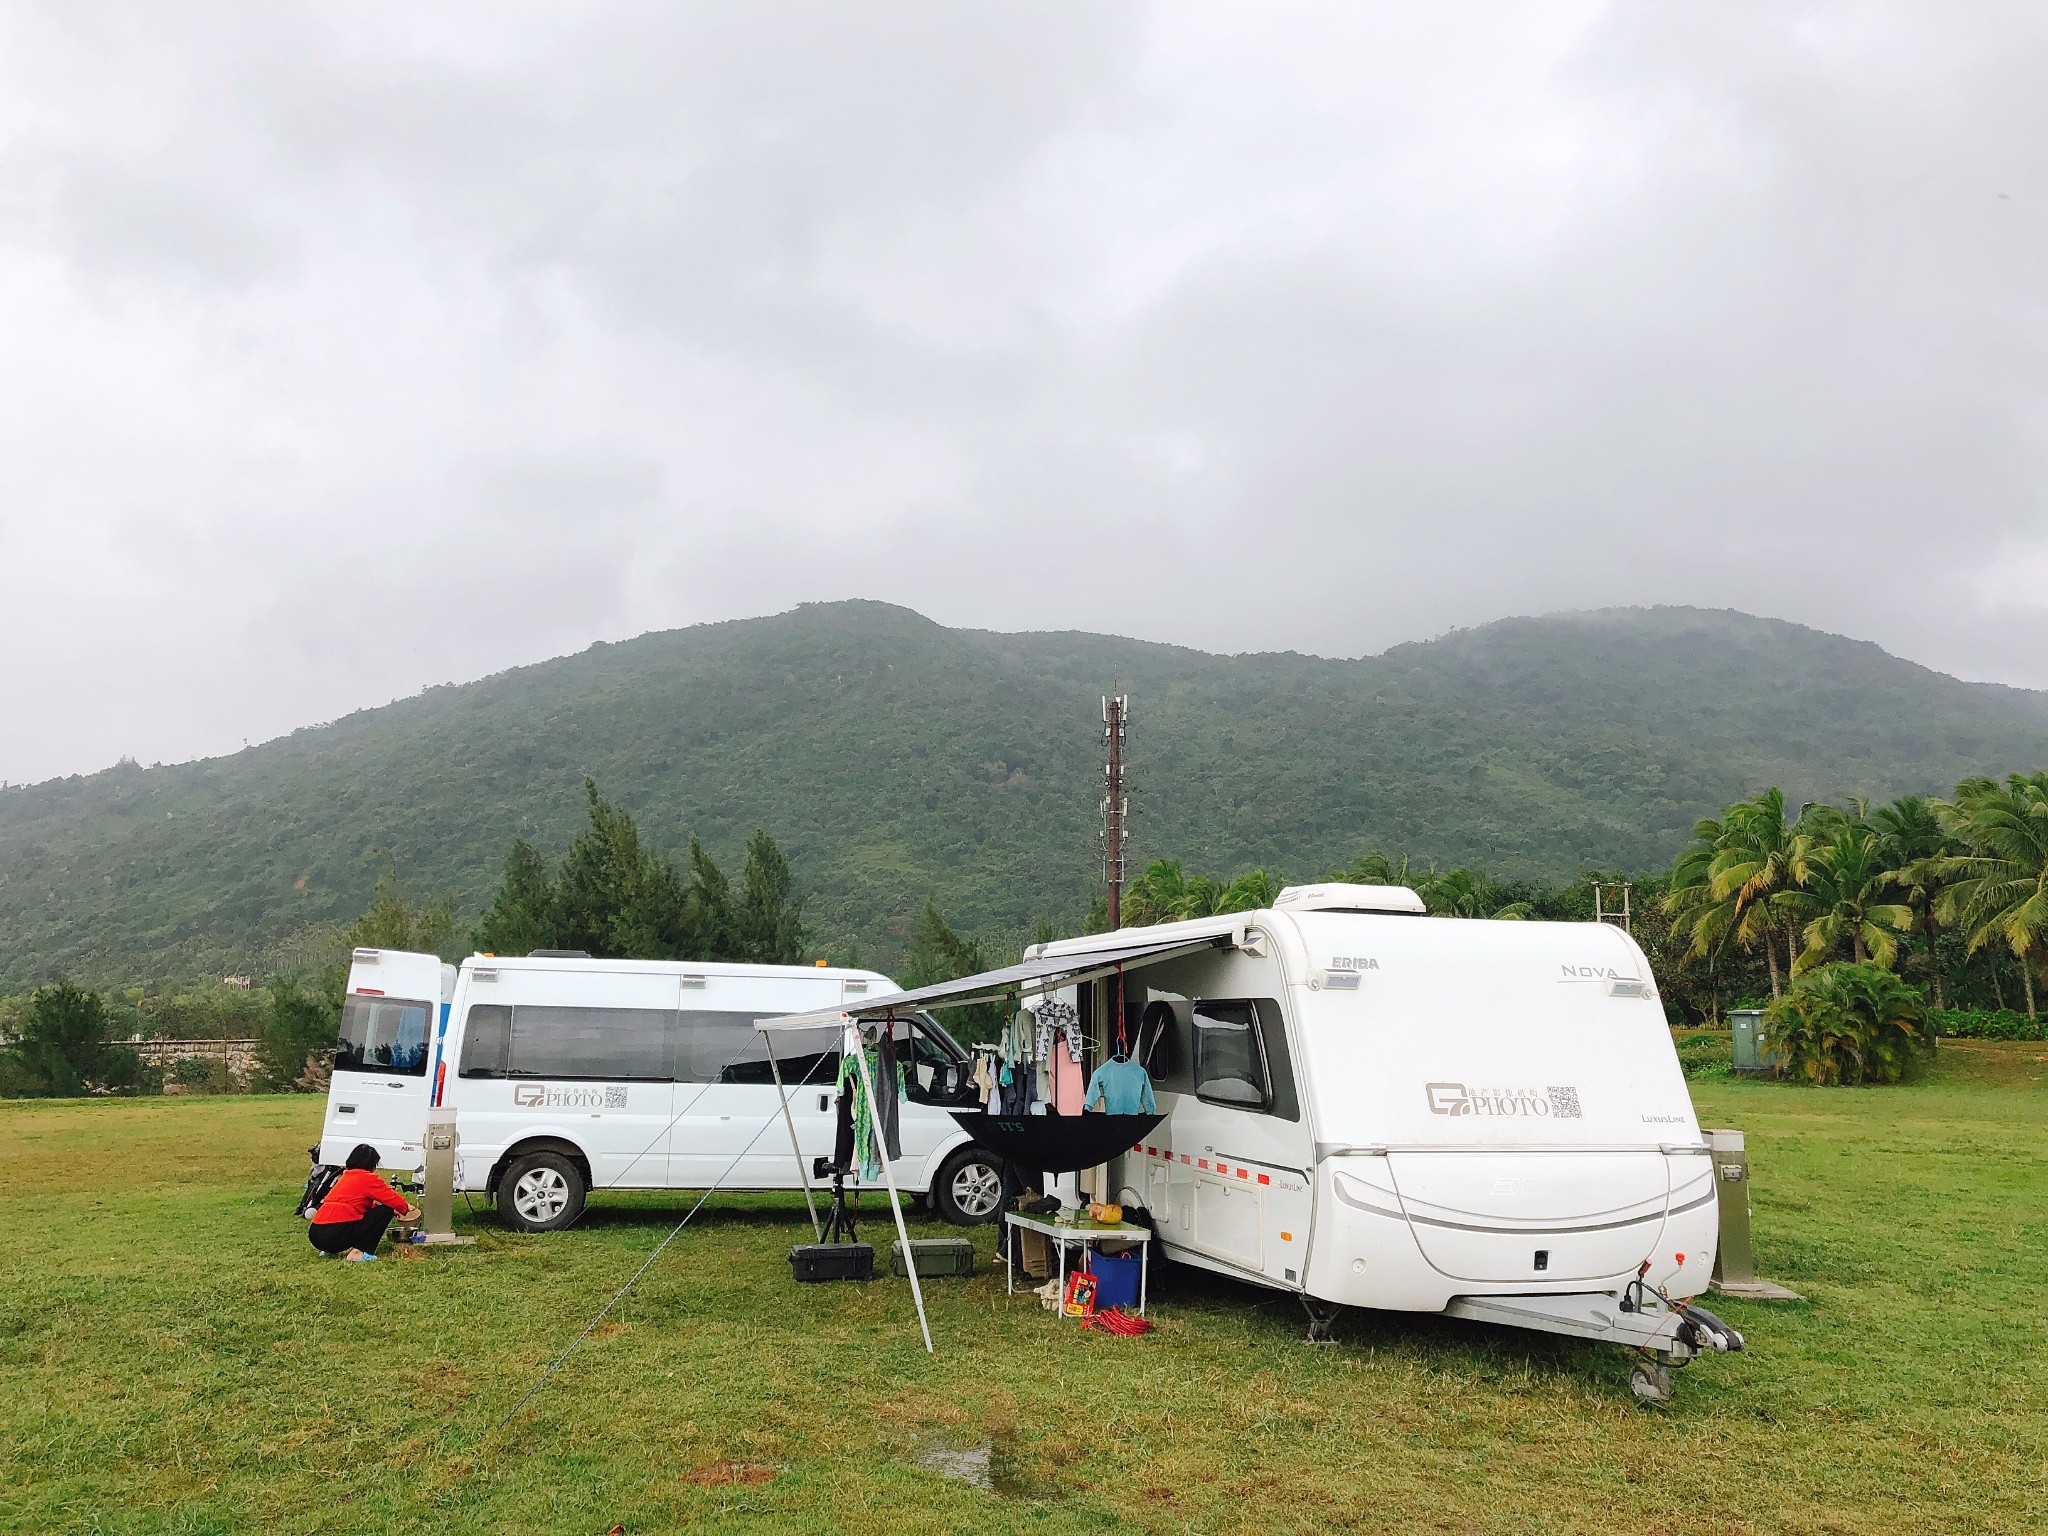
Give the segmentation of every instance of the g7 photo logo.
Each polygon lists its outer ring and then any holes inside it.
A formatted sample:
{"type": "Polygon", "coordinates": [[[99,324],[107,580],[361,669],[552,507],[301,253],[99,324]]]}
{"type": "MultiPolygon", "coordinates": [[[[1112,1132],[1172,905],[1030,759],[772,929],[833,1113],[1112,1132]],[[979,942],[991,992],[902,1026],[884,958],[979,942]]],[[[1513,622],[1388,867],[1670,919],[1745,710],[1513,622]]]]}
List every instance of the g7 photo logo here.
{"type": "Polygon", "coordinates": [[[1429,1111],[1437,1115],[1500,1118],[1540,1118],[1573,1119],[1584,1118],[1576,1086],[1551,1085],[1545,1088],[1471,1088],[1457,1082],[1437,1082],[1424,1085],[1429,1111]]]}

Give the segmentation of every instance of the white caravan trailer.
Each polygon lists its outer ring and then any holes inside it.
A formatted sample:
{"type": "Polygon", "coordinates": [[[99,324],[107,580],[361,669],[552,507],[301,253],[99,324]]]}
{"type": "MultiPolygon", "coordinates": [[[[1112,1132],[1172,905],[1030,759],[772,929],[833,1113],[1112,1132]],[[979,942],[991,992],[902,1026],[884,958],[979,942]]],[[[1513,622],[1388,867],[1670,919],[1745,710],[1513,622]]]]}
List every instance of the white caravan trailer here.
{"type": "MultiPolygon", "coordinates": [[[[319,1158],[338,1165],[359,1142],[375,1145],[385,1168],[419,1169],[428,1107],[456,1108],[460,1146],[456,1187],[492,1196],[505,1220],[526,1231],[550,1231],[573,1223],[592,1188],[792,1190],[802,1187],[790,1131],[806,1161],[832,1155],[839,1034],[833,1027],[795,1038],[778,1049],[790,1105],[786,1123],[756,1019],[833,1008],[896,988],[879,973],[831,968],[607,960],[562,956],[470,957],[457,970],[428,955],[360,948],[354,952],[319,1158]]],[[[897,1181],[906,1192],[928,1193],[940,1214],[965,1225],[994,1219],[1000,1194],[998,1162],[969,1141],[943,1107],[969,1102],[971,1060],[935,1021],[919,1016],[899,1028],[911,1051],[897,1181]]]]}
{"type": "Polygon", "coordinates": [[[1272,909],[1036,945],[1019,966],[845,1008],[862,1018],[1009,995],[1060,991],[1077,1002],[1093,1040],[1112,1042],[1119,989],[1127,1037],[1152,1074],[1163,1121],[1109,1168],[1103,1194],[1148,1213],[1167,1257],[1301,1297],[1320,1337],[1342,1306],[1439,1313],[1631,1344],[1647,1353],[1632,1385],[1646,1398],[1668,1395],[1668,1363],[1741,1345],[1734,1330],[1684,1301],[1707,1288],[1719,1230],[1714,1177],[1648,963],[1628,933],[1610,924],[1431,919],[1408,889],[1334,884],[1285,889],[1272,909]]]}

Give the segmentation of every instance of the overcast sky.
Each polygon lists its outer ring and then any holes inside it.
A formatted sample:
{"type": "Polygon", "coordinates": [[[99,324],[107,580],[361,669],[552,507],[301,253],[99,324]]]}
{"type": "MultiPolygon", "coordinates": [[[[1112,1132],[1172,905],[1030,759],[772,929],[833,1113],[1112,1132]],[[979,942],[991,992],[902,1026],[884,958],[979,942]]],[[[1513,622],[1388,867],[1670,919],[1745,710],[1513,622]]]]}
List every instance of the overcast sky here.
{"type": "Polygon", "coordinates": [[[1656,601],[1738,607],[1855,635],[1965,677],[2048,685],[2048,5],[1787,3],[966,5],[96,5],[0,6],[0,779],[212,754],[417,690],[646,631],[854,595],[896,600],[957,626],[1098,629],[1222,650],[1291,648],[1349,656],[1513,613],[1656,601]]]}

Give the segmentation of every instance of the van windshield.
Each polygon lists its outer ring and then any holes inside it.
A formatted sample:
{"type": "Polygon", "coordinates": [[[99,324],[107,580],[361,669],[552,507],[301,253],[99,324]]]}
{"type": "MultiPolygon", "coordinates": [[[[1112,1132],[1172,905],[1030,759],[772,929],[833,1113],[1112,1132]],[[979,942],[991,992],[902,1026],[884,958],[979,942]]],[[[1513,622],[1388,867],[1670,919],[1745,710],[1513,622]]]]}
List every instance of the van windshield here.
{"type": "Polygon", "coordinates": [[[427,1065],[431,1005],[425,1002],[351,994],[345,999],[334,1063],[335,1070],[376,1072],[423,1076],[427,1065]]]}

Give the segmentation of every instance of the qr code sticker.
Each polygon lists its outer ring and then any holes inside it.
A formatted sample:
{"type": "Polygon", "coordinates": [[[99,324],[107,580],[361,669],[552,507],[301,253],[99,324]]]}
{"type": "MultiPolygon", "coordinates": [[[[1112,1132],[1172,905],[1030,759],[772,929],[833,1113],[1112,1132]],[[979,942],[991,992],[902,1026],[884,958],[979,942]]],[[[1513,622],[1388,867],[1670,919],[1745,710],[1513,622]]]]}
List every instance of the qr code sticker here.
{"type": "Polygon", "coordinates": [[[624,1087],[606,1087],[604,1091],[604,1108],[609,1109],[622,1109],[627,1107],[627,1096],[628,1090],[624,1087]]]}
{"type": "Polygon", "coordinates": [[[1568,1086],[1552,1086],[1547,1089],[1553,1118],[1583,1118],[1577,1087],[1568,1086]]]}

